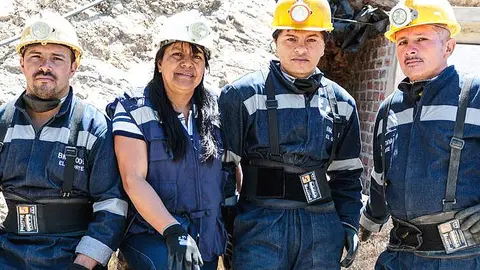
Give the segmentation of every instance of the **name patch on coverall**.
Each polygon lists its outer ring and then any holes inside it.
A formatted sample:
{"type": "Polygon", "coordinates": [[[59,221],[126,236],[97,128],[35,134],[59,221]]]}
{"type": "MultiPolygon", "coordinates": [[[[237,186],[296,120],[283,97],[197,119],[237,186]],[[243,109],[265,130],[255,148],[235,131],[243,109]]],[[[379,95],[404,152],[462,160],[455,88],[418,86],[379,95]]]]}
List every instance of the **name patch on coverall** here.
{"type": "Polygon", "coordinates": [[[460,223],[458,219],[454,219],[438,225],[438,229],[444,247],[447,254],[453,253],[453,252],[467,248],[475,244],[473,237],[468,231],[462,231],[460,228],[460,223]]]}
{"type": "Polygon", "coordinates": [[[21,234],[38,233],[38,218],[37,205],[19,204],[21,205],[17,205],[17,217],[18,233],[21,234]]]}
{"type": "Polygon", "coordinates": [[[318,185],[316,176],[314,171],[311,171],[299,176],[305,195],[308,204],[319,200],[323,198],[321,193],[318,185]]]}

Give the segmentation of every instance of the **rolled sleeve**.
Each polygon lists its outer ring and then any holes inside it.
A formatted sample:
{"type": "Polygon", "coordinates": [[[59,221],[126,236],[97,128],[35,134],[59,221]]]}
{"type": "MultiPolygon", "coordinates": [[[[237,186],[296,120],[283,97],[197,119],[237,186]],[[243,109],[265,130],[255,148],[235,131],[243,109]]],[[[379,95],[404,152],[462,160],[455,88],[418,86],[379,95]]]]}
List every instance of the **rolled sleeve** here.
{"type": "Polygon", "coordinates": [[[107,264],[113,251],[112,249],[103,243],[89,236],[84,236],[78,244],[75,252],[83,254],[99,262],[104,266],[107,264]]]}
{"type": "Polygon", "coordinates": [[[382,222],[375,219],[369,216],[367,213],[363,212],[361,215],[360,220],[360,225],[364,228],[372,232],[380,232],[383,227],[386,223],[387,222],[382,222]]]}

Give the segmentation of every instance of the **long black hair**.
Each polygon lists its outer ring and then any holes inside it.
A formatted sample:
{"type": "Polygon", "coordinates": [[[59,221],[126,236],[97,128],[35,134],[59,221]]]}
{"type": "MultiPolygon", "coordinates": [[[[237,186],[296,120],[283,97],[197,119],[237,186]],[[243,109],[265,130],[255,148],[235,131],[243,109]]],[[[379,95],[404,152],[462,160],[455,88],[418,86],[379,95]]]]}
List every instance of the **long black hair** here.
{"type": "MultiPolygon", "coordinates": [[[[184,128],[178,118],[178,113],[174,110],[170,100],[167,95],[161,73],[158,70],[158,64],[162,59],[166,50],[171,44],[160,47],[156,54],[154,65],[154,74],[153,78],[147,85],[153,109],[158,112],[159,119],[165,134],[167,146],[169,147],[173,154],[175,162],[181,159],[186,155],[187,143],[189,139],[185,133],[184,128]]],[[[203,77],[200,83],[195,89],[192,99],[197,108],[196,126],[200,134],[202,147],[201,156],[201,162],[206,161],[212,158],[217,158],[219,155],[218,139],[215,135],[215,125],[220,125],[219,114],[215,96],[204,88],[204,81],[203,77]]],[[[205,49],[197,45],[187,43],[191,48],[193,53],[197,53],[204,52],[205,58],[205,69],[209,67],[208,61],[210,56],[205,49]]]]}

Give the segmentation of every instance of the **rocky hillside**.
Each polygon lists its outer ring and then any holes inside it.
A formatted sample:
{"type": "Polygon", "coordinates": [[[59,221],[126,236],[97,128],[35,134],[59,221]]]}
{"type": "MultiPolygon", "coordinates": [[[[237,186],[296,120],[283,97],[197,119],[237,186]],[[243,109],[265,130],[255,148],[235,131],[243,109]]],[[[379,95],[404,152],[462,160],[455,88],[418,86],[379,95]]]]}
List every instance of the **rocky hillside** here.
{"type": "MultiPolygon", "coordinates": [[[[185,0],[181,1],[171,0],[107,0],[101,4],[76,15],[69,19],[76,28],[85,52],[81,65],[72,82],[77,95],[93,103],[103,110],[105,103],[130,87],[144,86],[152,76],[154,55],[158,47],[158,30],[165,18],[169,15],[179,11],[194,8],[198,9],[209,18],[212,27],[216,34],[210,71],[206,79],[209,84],[218,88],[247,72],[257,69],[272,57],[269,51],[270,35],[269,25],[275,1],[255,1],[185,0]]],[[[26,19],[43,8],[65,14],[93,1],[83,0],[2,0],[0,4],[0,41],[19,34],[26,19]]],[[[14,43],[0,48],[0,101],[5,101],[24,89],[24,80],[18,65],[19,59],[15,52],[14,43]]]]}
{"type": "MultiPolygon", "coordinates": [[[[152,76],[154,55],[158,47],[158,29],[167,16],[176,12],[193,8],[199,9],[210,20],[212,28],[216,32],[215,45],[209,73],[206,80],[212,86],[218,88],[246,73],[264,67],[273,56],[270,50],[271,36],[270,23],[275,0],[108,0],[99,5],[73,16],[69,19],[76,28],[85,52],[81,65],[72,82],[76,94],[92,103],[102,110],[106,104],[127,89],[133,87],[143,87],[152,76]]],[[[84,0],[0,0],[0,41],[19,34],[26,19],[44,9],[64,14],[94,1],[84,0]]],[[[22,92],[26,84],[19,67],[19,58],[14,50],[15,42],[6,46],[0,47],[0,104],[22,92]]],[[[381,235],[366,243],[357,257],[357,261],[351,269],[372,269],[377,255],[385,246],[385,235],[381,235]]]]}

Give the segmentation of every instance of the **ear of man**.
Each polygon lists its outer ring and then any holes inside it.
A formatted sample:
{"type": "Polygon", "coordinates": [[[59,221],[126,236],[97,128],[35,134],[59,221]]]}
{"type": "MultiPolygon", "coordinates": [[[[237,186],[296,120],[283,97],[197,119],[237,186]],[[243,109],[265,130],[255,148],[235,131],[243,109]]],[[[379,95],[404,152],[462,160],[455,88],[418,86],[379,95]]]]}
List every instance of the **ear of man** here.
{"type": "Polygon", "coordinates": [[[449,38],[446,42],[446,54],[447,52],[450,56],[452,54],[455,48],[456,44],[456,43],[455,39],[451,38],[449,38]]]}

